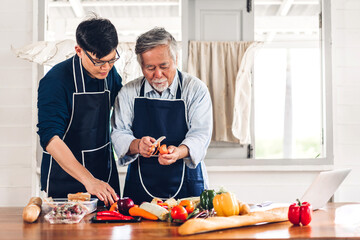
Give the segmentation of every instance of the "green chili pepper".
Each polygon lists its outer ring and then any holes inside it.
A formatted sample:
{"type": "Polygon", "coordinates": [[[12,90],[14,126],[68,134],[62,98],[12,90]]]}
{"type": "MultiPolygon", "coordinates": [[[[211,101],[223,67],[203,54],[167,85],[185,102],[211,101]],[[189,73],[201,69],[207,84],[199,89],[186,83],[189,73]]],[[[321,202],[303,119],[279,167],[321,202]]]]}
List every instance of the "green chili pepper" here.
{"type": "Polygon", "coordinates": [[[214,198],[216,194],[215,190],[204,190],[200,196],[200,204],[201,208],[205,209],[206,210],[211,210],[213,207],[213,198],[214,198]]]}

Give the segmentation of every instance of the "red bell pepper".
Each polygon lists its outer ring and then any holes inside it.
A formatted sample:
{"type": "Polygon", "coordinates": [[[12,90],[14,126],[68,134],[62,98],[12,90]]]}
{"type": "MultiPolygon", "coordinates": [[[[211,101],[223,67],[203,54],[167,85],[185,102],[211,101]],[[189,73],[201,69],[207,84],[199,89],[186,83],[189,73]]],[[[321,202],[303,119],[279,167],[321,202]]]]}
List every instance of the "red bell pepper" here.
{"type": "Polygon", "coordinates": [[[304,226],[308,225],[311,222],[312,218],[312,206],[307,202],[303,202],[301,203],[299,199],[297,199],[297,203],[294,203],[290,205],[288,213],[288,217],[290,222],[295,225],[300,225],[300,223],[304,226]]]}

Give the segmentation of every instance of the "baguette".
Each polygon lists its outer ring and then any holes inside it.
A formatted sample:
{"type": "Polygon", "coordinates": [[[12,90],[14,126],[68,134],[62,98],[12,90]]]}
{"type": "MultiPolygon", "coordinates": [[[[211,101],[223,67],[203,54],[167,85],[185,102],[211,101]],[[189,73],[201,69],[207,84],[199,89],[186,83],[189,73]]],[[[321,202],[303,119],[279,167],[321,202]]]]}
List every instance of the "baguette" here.
{"type": "Polygon", "coordinates": [[[253,225],[258,223],[269,222],[273,222],[288,221],[288,207],[282,207],[280,208],[275,208],[270,210],[258,212],[252,212],[248,214],[244,215],[240,215],[227,217],[210,217],[206,219],[202,219],[198,218],[194,219],[191,219],[187,221],[179,227],[178,232],[181,235],[187,235],[206,232],[231,228],[253,225]]]}
{"type": "Polygon", "coordinates": [[[23,213],[22,216],[24,221],[30,223],[32,223],[36,221],[40,215],[42,202],[41,198],[37,197],[32,197],[29,202],[27,206],[23,209],[23,213]]]}

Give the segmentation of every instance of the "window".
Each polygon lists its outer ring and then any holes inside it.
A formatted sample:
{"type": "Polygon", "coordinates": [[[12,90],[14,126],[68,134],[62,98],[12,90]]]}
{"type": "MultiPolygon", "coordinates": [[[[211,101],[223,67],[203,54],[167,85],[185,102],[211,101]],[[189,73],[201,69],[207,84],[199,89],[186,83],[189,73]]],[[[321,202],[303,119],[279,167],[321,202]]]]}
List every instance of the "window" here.
{"type": "MultiPolygon", "coordinates": [[[[165,28],[174,36],[177,41],[181,41],[181,22],[179,0],[82,0],[84,1],[76,0],[71,1],[67,0],[45,0],[46,12],[45,41],[58,41],[66,39],[72,39],[75,43],[75,33],[77,25],[84,19],[93,15],[93,13],[100,17],[108,18],[115,26],[117,30],[119,41],[118,51],[121,57],[115,64],[115,66],[122,77],[125,83],[142,75],[141,70],[137,63],[134,48],[136,39],[140,34],[145,32],[156,26],[165,28]]],[[[181,64],[181,57],[178,62],[181,64]]]]}
{"type": "MultiPolygon", "coordinates": [[[[331,106],[330,37],[330,2],[325,0],[290,1],[286,0],[271,1],[261,0],[253,0],[252,13],[246,17],[246,24],[240,25],[241,29],[247,33],[233,33],[246,41],[252,40],[265,42],[263,47],[256,56],[253,70],[252,131],[252,145],[239,145],[235,143],[213,142],[208,150],[207,165],[306,164],[330,164],[332,160],[332,129],[325,126],[332,126],[331,106]]],[[[186,43],[198,35],[216,37],[220,35],[213,31],[210,35],[194,31],[198,26],[194,14],[195,4],[214,5],[209,13],[216,17],[216,9],[226,7],[223,2],[196,0],[91,0],[79,1],[56,0],[43,0],[46,4],[45,40],[51,41],[69,38],[73,40],[76,27],[83,17],[92,12],[110,19],[117,28],[120,42],[133,43],[138,35],[155,26],[163,26],[180,42],[187,57],[186,43]]],[[[115,65],[122,76],[127,75],[122,71],[127,60],[123,58],[115,65]]],[[[246,0],[226,0],[237,5],[240,1],[246,7],[246,0]]],[[[241,19],[236,12],[231,12],[231,19],[241,19]]],[[[124,56],[125,49],[119,49],[122,56],[124,56]]],[[[179,64],[185,63],[187,59],[179,60],[179,64]]],[[[214,27],[210,24],[206,30],[210,30],[214,27]]],[[[236,22],[232,26],[239,27],[236,22]]],[[[218,23],[218,31],[222,25],[218,23]]],[[[128,78],[133,79],[135,75],[128,78]]]]}
{"type": "Polygon", "coordinates": [[[323,148],[323,135],[322,110],[323,106],[322,97],[321,55],[322,51],[321,46],[321,1],[317,0],[305,2],[291,1],[280,1],[267,4],[259,0],[255,0],[255,40],[264,42],[263,48],[259,51],[254,64],[254,127],[255,131],[254,154],[255,158],[277,159],[282,158],[310,158],[324,157],[323,148]]]}
{"type": "Polygon", "coordinates": [[[251,127],[252,143],[248,145],[240,145],[235,143],[219,142],[212,142],[207,153],[207,165],[304,165],[332,164],[332,129],[326,126],[332,126],[331,105],[331,77],[330,68],[331,64],[330,43],[330,2],[321,0],[295,1],[281,0],[276,1],[260,0],[217,0],[210,1],[200,0],[185,0],[183,4],[183,49],[186,53],[187,40],[204,41],[259,41],[264,43],[262,48],[257,53],[253,69],[251,127]],[[252,11],[249,11],[249,2],[252,2],[252,11]],[[204,20],[211,19],[210,23],[204,20]],[[215,25],[211,22],[220,23],[215,25]]]}

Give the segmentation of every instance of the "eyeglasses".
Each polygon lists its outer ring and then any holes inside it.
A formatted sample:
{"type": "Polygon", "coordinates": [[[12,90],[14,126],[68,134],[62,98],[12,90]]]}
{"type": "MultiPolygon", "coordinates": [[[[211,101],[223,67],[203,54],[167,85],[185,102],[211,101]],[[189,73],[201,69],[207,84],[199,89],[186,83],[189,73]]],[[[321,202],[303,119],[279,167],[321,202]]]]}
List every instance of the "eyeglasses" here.
{"type": "Polygon", "coordinates": [[[95,66],[102,66],[106,63],[112,64],[116,62],[118,59],[119,61],[120,56],[117,50],[116,49],[116,53],[117,57],[113,59],[108,61],[104,61],[96,60],[96,61],[88,54],[86,50],[84,50],[85,53],[94,65],[95,66]]]}

